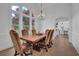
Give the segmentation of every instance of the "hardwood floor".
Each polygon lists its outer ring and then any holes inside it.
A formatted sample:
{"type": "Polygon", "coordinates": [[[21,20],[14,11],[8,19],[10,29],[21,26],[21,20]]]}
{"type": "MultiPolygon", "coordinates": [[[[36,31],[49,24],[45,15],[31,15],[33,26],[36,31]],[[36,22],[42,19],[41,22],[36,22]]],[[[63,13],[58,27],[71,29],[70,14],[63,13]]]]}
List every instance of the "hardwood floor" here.
{"type": "MultiPolygon", "coordinates": [[[[47,52],[43,49],[39,52],[34,50],[33,52],[33,56],[79,56],[79,55],[71,43],[69,43],[68,38],[67,36],[61,35],[57,37],[55,38],[57,39],[53,39],[53,43],[52,47],[48,49],[48,52],[47,52]]],[[[0,56],[13,56],[14,52],[14,48],[11,48],[0,52],[0,56]]]]}

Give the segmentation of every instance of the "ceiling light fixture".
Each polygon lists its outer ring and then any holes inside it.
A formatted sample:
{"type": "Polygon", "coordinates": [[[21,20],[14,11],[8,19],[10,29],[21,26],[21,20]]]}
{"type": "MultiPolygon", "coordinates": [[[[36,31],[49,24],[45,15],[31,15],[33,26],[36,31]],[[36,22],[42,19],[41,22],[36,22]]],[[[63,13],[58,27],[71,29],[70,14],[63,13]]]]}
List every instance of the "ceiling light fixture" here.
{"type": "Polygon", "coordinates": [[[40,20],[43,20],[45,18],[45,14],[43,14],[42,2],[41,5],[41,9],[40,13],[37,18],[40,20]]]}

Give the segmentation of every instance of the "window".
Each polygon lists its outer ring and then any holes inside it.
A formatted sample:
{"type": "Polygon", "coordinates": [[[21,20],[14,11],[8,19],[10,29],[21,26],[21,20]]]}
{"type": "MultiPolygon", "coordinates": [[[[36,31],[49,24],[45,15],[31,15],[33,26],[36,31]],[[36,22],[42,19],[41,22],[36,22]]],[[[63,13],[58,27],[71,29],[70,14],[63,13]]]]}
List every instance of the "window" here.
{"type": "Polygon", "coordinates": [[[23,6],[22,8],[21,6],[22,13],[28,15],[29,15],[29,11],[27,7],[23,6]]]}
{"type": "Polygon", "coordinates": [[[30,21],[30,18],[31,16],[32,17],[32,29],[34,26],[34,22],[35,22],[34,18],[33,18],[34,17],[33,12],[30,17],[30,15],[29,10],[27,7],[23,6],[11,6],[12,14],[11,12],[12,18],[12,28],[16,30],[18,33],[20,29],[23,28],[25,28],[29,30],[30,28],[30,23],[29,25],[30,21]],[[20,18],[21,15],[22,18],[20,18]],[[20,21],[21,19],[22,21],[20,21]],[[21,24],[19,23],[21,22],[21,24]],[[21,27],[22,28],[20,28],[20,27],[21,27]]]}
{"type": "Polygon", "coordinates": [[[19,11],[19,6],[13,6],[10,8],[14,11],[19,11]]]}
{"type": "Polygon", "coordinates": [[[18,33],[19,27],[19,14],[17,13],[19,10],[19,6],[13,6],[11,7],[12,11],[12,15],[11,13],[12,17],[12,28],[16,30],[18,33]]]}
{"type": "Polygon", "coordinates": [[[29,21],[30,21],[28,17],[23,17],[23,28],[25,28],[29,30],[29,21]]]}

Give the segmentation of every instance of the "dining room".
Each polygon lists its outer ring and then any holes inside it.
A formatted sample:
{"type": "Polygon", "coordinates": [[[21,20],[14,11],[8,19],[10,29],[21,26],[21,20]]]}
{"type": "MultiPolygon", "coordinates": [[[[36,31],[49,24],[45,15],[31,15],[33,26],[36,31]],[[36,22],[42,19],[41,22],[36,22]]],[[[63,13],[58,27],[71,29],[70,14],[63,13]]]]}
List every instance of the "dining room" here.
{"type": "Polygon", "coordinates": [[[3,56],[19,56],[17,55],[22,56],[79,56],[78,50],[78,44],[76,44],[77,46],[75,46],[75,41],[74,43],[73,40],[71,36],[73,34],[71,34],[73,30],[72,29],[72,23],[71,25],[72,19],[72,14],[71,16],[72,12],[72,6],[75,4],[67,3],[13,3],[7,4],[9,3],[2,3],[4,4],[0,4],[0,16],[1,14],[0,18],[2,19],[0,23],[0,27],[3,27],[0,30],[0,55],[3,56]]]}

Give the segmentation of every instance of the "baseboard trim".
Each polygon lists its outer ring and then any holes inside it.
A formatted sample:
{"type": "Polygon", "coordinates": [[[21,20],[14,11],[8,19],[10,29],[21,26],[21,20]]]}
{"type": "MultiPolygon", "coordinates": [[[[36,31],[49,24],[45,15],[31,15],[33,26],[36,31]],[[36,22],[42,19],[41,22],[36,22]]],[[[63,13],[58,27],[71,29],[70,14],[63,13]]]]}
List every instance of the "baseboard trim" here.
{"type": "Polygon", "coordinates": [[[0,51],[0,52],[5,51],[9,49],[14,48],[12,47],[14,46],[10,47],[0,51]]]}

